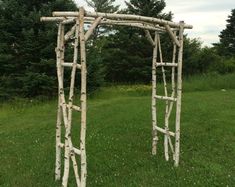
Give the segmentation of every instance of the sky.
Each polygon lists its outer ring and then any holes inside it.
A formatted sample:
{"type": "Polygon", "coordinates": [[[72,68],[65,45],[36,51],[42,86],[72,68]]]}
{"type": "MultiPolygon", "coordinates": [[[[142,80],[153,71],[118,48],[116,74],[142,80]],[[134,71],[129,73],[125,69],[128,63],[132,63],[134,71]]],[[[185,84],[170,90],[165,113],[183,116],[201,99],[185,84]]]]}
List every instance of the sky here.
{"type": "MultiPolygon", "coordinates": [[[[235,0],[165,0],[166,4],[166,9],[165,7],[164,12],[169,12],[169,11],[173,12],[174,16],[173,21],[178,22],[182,20],[186,22],[185,23],[193,25],[193,30],[185,30],[185,34],[186,32],[190,38],[198,38],[202,42],[204,46],[209,46],[213,43],[219,42],[219,38],[218,36],[222,30],[226,28],[226,20],[231,13],[231,9],[235,8],[235,0]]],[[[86,4],[85,0],[75,0],[78,6],[83,6],[89,9],[86,4]]],[[[126,6],[124,0],[116,0],[116,4],[120,4],[122,9],[126,6]]]]}

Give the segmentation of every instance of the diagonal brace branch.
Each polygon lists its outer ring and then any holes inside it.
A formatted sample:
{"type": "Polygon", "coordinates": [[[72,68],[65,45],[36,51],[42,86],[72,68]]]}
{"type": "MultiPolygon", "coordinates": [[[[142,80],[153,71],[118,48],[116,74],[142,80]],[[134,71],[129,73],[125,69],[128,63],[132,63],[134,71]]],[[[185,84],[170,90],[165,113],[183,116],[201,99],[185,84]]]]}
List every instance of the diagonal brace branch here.
{"type": "Polygon", "coordinates": [[[154,42],[150,33],[149,30],[144,30],[147,38],[149,42],[150,42],[152,46],[155,46],[155,42],[154,42]]]}
{"type": "Polygon", "coordinates": [[[165,25],[165,27],[169,34],[174,43],[179,47],[180,47],[180,44],[178,40],[175,36],[175,35],[172,31],[169,25],[165,25]]]}
{"type": "Polygon", "coordinates": [[[95,29],[101,21],[102,19],[102,17],[98,17],[93,23],[87,32],[86,31],[85,37],[85,41],[87,41],[94,31],[95,29]]]}

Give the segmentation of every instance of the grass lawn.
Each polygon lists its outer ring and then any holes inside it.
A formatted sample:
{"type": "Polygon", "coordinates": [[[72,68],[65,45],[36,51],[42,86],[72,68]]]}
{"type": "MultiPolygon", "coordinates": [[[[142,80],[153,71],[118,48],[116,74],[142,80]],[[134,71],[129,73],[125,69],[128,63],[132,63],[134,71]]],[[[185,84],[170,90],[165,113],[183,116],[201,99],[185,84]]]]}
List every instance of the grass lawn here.
{"type": "MultiPolygon", "coordinates": [[[[121,88],[106,88],[90,98],[88,106],[87,148],[88,166],[88,186],[103,186],[107,187],[134,186],[229,186],[235,186],[235,90],[219,91],[187,92],[183,94],[181,129],[181,151],[180,166],[175,168],[172,161],[166,162],[164,159],[162,135],[158,147],[158,156],[151,156],[151,102],[150,93],[141,90],[133,91],[128,86],[121,88]]],[[[56,106],[56,101],[42,103],[33,101],[25,104],[21,102],[0,105],[0,186],[7,187],[36,187],[61,186],[54,182],[55,138],[56,106]]],[[[73,134],[74,144],[78,146],[79,138],[78,134],[79,126],[79,118],[77,113],[74,118],[73,134]]],[[[73,172],[71,168],[69,186],[76,186],[73,177],[73,172]]]]}

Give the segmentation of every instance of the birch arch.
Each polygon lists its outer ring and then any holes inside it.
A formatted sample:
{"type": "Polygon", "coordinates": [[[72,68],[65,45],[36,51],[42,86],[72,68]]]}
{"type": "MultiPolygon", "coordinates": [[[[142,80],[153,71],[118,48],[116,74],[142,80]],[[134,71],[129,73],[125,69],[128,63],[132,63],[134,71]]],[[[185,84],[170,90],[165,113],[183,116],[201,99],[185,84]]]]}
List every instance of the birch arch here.
{"type": "Polygon", "coordinates": [[[168,162],[170,151],[176,167],[179,165],[180,145],[180,125],[181,107],[182,85],[183,33],[185,29],[192,29],[192,26],[181,22],[177,23],[156,18],[125,14],[89,12],[82,7],[76,12],[53,12],[53,17],[42,17],[40,21],[53,22],[58,23],[58,32],[56,53],[58,84],[58,105],[56,131],[56,152],[55,175],[55,180],[61,180],[61,174],[62,162],[61,153],[64,148],[64,159],[62,185],[64,187],[68,186],[70,160],[73,168],[77,186],[86,187],[87,172],[86,149],[85,145],[86,135],[87,103],[87,78],[86,55],[86,42],[92,34],[95,29],[98,25],[116,25],[134,27],[145,30],[146,36],[153,48],[152,69],[152,154],[156,155],[157,151],[158,133],[163,133],[164,137],[164,150],[165,158],[168,162]],[[73,111],[81,112],[80,148],[74,148],[71,138],[71,131],[72,115],[73,111]],[[165,32],[168,33],[171,39],[173,47],[172,60],[168,62],[164,61],[163,58],[160,38],[160,34],[165,32]],[[75,106],[73,102],[76,71],[81,71],[81,85],[80,106],[75,106]],[[64,89],[64,67],[71,68],[71,78],[68,99],[66,99],[64,89]],[[73,41],[74,53],[73,62],[65,62],[65,43],[73,41]],[[157,107],[160,100],[163,100],[165,104],[164,124],[160,125],[157,119],[158,114],[157,107]],[[160,95],[157,91],[157,68],[160,68],[164,86],[164,95],[160,95]],[[175,105],[175,126],[171,132],[169,126],[169,119],[175,105]],[[170,78],[171,93],[168,93],[167,85],[166,68],[170,68],[170,78]],[[64,125],[65,131],[64,144],[62,141],[62,124],[64,125]],[[65,25],[75,25],[65,34],[65,25]],[[80,156],[80,170],[78,167],[76,155],[80,156]],[[85,24],[90,26],[86,32],[84,28],[85,24]],[[78,63],[78,53],[80,53],[80,63],[78,63]],[[152,37],[151,32],[154,32],[154,37],[152,37]]]}

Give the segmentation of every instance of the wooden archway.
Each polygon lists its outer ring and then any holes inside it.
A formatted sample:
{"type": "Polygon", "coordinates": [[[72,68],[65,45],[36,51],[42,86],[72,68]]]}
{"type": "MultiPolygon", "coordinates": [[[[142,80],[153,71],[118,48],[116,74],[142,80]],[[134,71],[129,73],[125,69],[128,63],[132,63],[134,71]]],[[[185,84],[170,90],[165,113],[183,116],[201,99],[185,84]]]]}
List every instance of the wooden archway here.
{"type": "Polygon", "coordinates": [[[64,171],[63,175],[62,186],[66,187],[68,183],[70,162],[71,158],[77,185],[77,186],[86,187],[87,172],[86,149],[85,145],[86,135],[87,103],[87,78],[86,55],[86,42],[92,34],[95,29],[99,24],[104,25],[117,25],[135,27],[144,29],[147,38],[153,47],[152,74],[152,153],[154,156],[157,152],[158,132],[164,133],[164,145],[165,159],[169,161],[169,147],[172,152],[174,162],[177,167],[179,163],[180,145],[180,125],[181,107],[182,85],[183,34],[184,29],[192,29],[192,25],[188,25],[183,22],[177,23],[156,18],[133,15],[108,13],[91,12],[85,11],[82,6],[78,12],[53,12],[53,17],[42,17],[40,21],[54,22],[58,22],[58,34],[56,52],[58,84],[58,106],[56,130],[56,156],[55,179],[60,181],[61,175],[61,151],[64,147],[64,171]],[[77,111],[81,113],[80,149],[74,147],[71,138],[71,131],[72,115],[73,111],[77,111]],[[172,40],[173,49],[172,62],[167,62],[163,61],[160,37],[159,33],[167,32],[172,40]],[[73,101],[75,81],[75,77],[77,70],[81,70],[81,87],[80,106],[73,105],[73,101]],[[71,77],[69,95],[67,102],[65,96],[63,80],[65,67],[71,67],[71,77]],[[165,100],[165,115],[164,126],[160,127],[157,118],[157,100],[165,100]],[[74,54],[72,62],[64,62],[65,44],[71,39],[74,43],[74,54]],[[164,95],[162,96],[157,94],[157,68],[161,67],[164,86],[164,95]],[[169,119],[175,102],[176,103],[175,132],[169,130],[169,119]],[[171,94],[168,94],[166,74],[165,70],[168,66],[171,70],[171,94]],[[81,156],[80,170],[81,172],[79,176],[76,154],[81,156]],[[65,139],[62,144],[61,130],[63,122],[65,129],[65,139]],[[65,26],[74,22],[74,26],[65,34],[65,26]],[[84,24],[91,25],[85,33],[84,24]],[[78,63],[78,54],[80,51],[80,63],[78,63]],[[150,31],[154,31],[154,39],[151,35],[150,31]],[[174,137],[174,142],[170,139],[174,137]]]}

